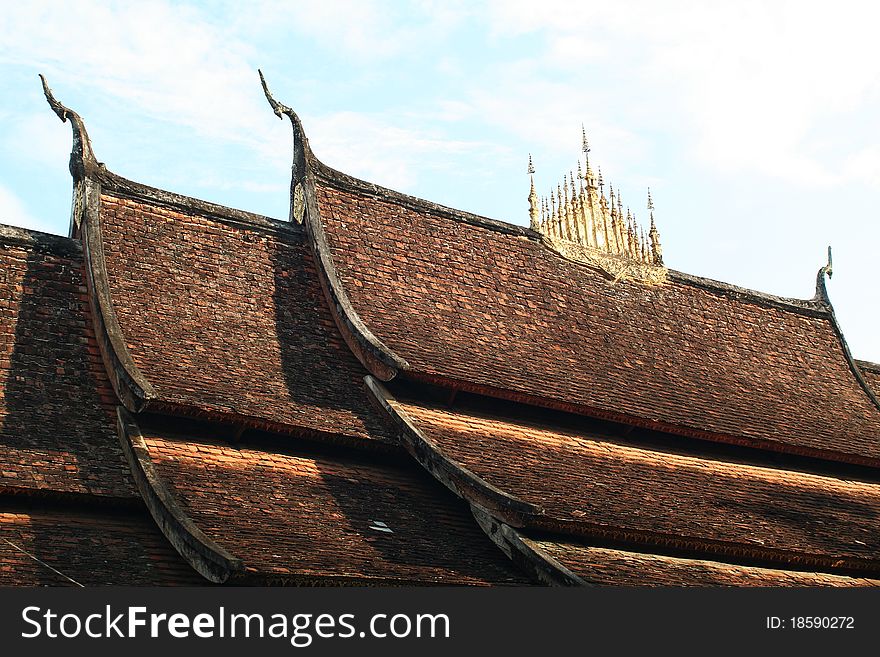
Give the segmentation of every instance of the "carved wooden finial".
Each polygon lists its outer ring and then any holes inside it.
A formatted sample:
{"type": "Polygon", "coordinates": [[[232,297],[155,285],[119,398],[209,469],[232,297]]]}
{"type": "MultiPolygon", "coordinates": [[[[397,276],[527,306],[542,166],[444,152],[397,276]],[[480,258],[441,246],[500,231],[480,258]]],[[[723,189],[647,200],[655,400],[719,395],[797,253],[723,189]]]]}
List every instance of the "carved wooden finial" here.
{"type": "Polygon", "coordinates": [[[44,76],[39,74],[44,94],[49,106],[62,122],[70,121],[73,136],[73,140],[69,166],[71,174],[76,182],[85,178],[87,171],[100,166],[95,157],[85,125],[79,114],[65,106],[56,99],[44,76]]]}
{"type": "Polygon", "coordinates": [[[816,281],[816,291],[814,299],[830,306],[830,300],[825,283],[825,275],[831,278],[833,273],[832,264],[832,255],[830,244],[827,249],[827,263],[818,270],[816,281]]]}

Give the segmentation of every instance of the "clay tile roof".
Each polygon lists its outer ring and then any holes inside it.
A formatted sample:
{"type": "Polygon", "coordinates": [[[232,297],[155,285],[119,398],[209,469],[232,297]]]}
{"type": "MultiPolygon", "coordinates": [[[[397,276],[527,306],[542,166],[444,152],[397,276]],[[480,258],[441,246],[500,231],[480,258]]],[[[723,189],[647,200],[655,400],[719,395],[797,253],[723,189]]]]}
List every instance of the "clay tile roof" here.
{"type": "Polygon", "coordinates": [[[530,547],[544,552],[589,584],[621,586],[770,586],[774,587],[855,586],[880,586],[880,580],[812,572],[805,572],[725,563],[712,560],[675,557],[590,546],[574,541],[522,538],[530,547]]]}
{"type": "Polygon", "coordinates": [[[104,182],[100,213],[103,248],[113,308],[136,367],[155,389],[160,401],[192,414],[224,415],[247,424],[312,433],[337,434],[364,439],[383,439],[383,427],[361,394],[350,394],[352,385],[360,392],[363,370],[337,333],[315,273],[311,254],[298,227],[226,209],[171,195],[109,177],[104,182]],[[125,184],[124,195],[112,188],[125,184]]]}
{"type": "Polygon", "coordinates": [[[207,536],[244,562],[244,577],[305,582],[447,584],[528,583],[478,529],[466,509],[426,475],[405,465],[384,464],[337,455],[327,456],[298,452],[279,453],[160,434],[144,429],[145,441],[156,470],[186,513],[207,536]]]}
{"type": "Polygon", "coordinates": [[[666,282],[654,285],[624,280],[613,282],[594,267],[564,259],[527,229],[475,217],[351,179],[315,162],[315,193],[329,253],[355,314],[383,345],[407,365],[407,376],[502,397],[561,408],[672,432],[880,465],[880,409],[857,380],[828,306],[818,301],[798,302],[771,297],[670,271],[666,282]]]}
{"type": "Polygon", "coordinates": [[[866,361],[861,361],[857,360],[856,363],[869,386],[873,389],[876,395],[880,396],[880,364],[866,361]]]}
{"type": "Polygon", "coordinates": [[[462,469],[449,475],[469,499],[485,506],[493,502],[476,487],[473,494],[467,492],[477,478],[520,502],[533,505],[534,511],[507,514],[502,504],[493,510],[505,522],[557,531],[730,554],[831,567],[845,563],[854,568],[879,569],[880,484],[749,463],[718,456],[676,452],[608,436],[499,417],[485,412],[443,408],[422,402],[391,400],[391,408],[424,436],[420,449],[431,451],[462,469]]]}
{"type": "Polygon", "coordinates": [[[24,490],[133,498],[136,493],[116,437],[112,390],[106,376],[93,333],[84,279],[81,249],[73,240],[7,227],[0,227],[0,490],[24,490]]]}
{"type": "Polygon", "coordinates": [[[0,507],[0,586],[75,586],[67,577],[84,586],[115,585],[197,585],[205,583],[171,547],[144,511],[129,509],[124,513],[98,509],[45,508],[35,509],[13,509],[0,507]]]}

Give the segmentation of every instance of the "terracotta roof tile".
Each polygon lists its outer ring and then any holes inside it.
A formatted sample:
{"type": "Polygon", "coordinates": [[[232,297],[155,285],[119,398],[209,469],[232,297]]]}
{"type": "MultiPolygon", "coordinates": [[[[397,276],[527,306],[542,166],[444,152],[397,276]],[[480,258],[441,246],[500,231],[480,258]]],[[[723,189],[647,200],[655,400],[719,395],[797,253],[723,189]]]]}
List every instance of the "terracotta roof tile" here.
{"type": "Polygon", "coordinates": [[[877,396],[880,397],[880,364],[864,361],[856,361],[864,378],[877,396]]]}
{"type": "Polygon", "coordinates": [[[145,511],[131,510],[126,512],[94,510],[48,509],[11,511],[0,509],[0,585],[35,586],[69,586],[71,582],[39,562],[34,557],[79,583],[87,586],[110,585],[197,585],[205,583],[180,557],[165,540],[145,511]]]}
{"type": "Polygon", "coordinates": [[[301,233],[292,228],[274,230],[190,214],[157,205],[103,195],[101,213],[105,257],[115,311],[135,363],[164,400],[216,413],[229,413],[312,430],[365,438],[383,438],[383,427],[362,394],[350,394],[352,385],[360,391],[363,371],[338,334],[315,274],[312,256],[301,233]]]}
{"type": "Polygon", "coordinates": [[[393,405],[411,418],[414,423],[446,456],[509,495],[542,508],[549,518],[589,525],[591,531],[615,534],[637,533],[639,540],[685,545],[708,541],[731,545],[732,553],[773,550],[794,554],[846,558],[876,567],[880,544],[880,484],[700,456],[675,453],[597,435],[536,425],[463,410],[450,410],[412,402],[393,401],[393,405]]]}
{"type": "Polygon", "coordinates": [[[488,394],[546,400],[578,406],[591,414],[674,430],[760,444],[784,445],[880,460],[880,412],[855,380],[827,313],[763,300],[757,295],[675,275],[656,287],[624,280],[612,283],[592,267],[567,261],[520,230],[505,232],[448,216],[415,199],[395,203],[393,193],[361,192],[322,173],[316,186],[320,211],[337,272],[356,312],[371,332],[411,366],[410,375],[475,386],[488,394]]]}
{"type": "Polygon", "coordinates": [[[747,586],[783,587],[846,586],[880,586],[880,580],[876,580],[814,572],[805,572],[739,565],[707,560],[665,556],[589,546],[580,543],[525,538],[527,544],[542,551],[590,584],[624,586],[747,586]]]}
{"type": "MultiPolygon", "coordinates": [[[[81,259],[72,245],[63,254],[4,239],[0,243],[0,488],[49,490],[59,492],[125,497],[137,495],[116,438],[113,393],[105,374],[92,329],[81,259]]],[[[65,238],[52,238],[60,244],[65,238]]]]}
{"type": "Polygon", "coordinates": [[[150,454],[158,471],[197,526],[212,539],[244,562],[247,572],[264,577],[322,580],[461,584],[526,583],[496,547],[479,530],[465,507],[418,469],[353,460],[343,457],[289,453],[283,454],[217,444],[184,441],[143,430],[150,454]]]}

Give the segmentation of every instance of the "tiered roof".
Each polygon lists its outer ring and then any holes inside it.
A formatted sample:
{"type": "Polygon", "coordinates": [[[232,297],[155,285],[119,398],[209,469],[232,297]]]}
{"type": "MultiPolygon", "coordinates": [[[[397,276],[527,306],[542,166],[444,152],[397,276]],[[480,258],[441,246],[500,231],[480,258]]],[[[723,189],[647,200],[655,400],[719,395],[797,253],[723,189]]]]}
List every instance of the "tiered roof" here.
{"type": "Polygon", "coordinates": [[[45,92],[54,112],[74,126],[72,237],[52,238],[10,228],[1,233],[3,366],[0,477],[0,546],[9,565],[0,570],[3,583],[186,583],[193,582],[347,584],[522,584],[873,585],[880,572],[879,406],[874,365],[851,359],[820,278],[815,300],[784,300],[666,269],[654,221],[645,236],[605,195],[591,167],[543,217],[534,198],[531,229],[485,219],[359,181],[325,166],[312,153],[297,114],[270,96],[270,106],[293,124],[294,142],[290,222],[283,222],[164,192],[123,179],[97,163],[81,118],[45,92]],[[115,570],[91,564],[89,555],[107,542],[115,570]]]}

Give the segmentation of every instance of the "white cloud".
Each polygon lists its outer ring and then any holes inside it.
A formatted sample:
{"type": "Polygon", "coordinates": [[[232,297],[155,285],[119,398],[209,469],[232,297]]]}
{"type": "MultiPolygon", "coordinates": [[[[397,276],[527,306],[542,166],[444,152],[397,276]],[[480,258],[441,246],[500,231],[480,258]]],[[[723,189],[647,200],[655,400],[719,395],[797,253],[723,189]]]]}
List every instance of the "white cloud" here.
{"type": "Polygon", "coordinates": [[[223,27],[210,23],[197,10],[164,2],[110,4],[72,3],[21,3],[4,7],[0,21],[0,62],[43,70],[57,89],[76,86],[90,94],[97,94],[115,104],[135,108],[138,113],[185,126],[209,138],[257,143],[266,135],[264,101],[258,85],[255,67],[249,63],[250,51],[223,27]]]}
{"type": "Polygon", "coordinates": [[[846,160],[843,170],[846,177],[863,181],[868,184],[873,186],[880,187],[880,144],[876,144],[864,148],[854,153],[846,160]]]}
{"type": "MultiPolygon", "coordinates": [[[[266,2],[255,5],[226,4],[219,19],[198,9],[161,0],[147,3],[22,3],[5,8],[0,17],[0,63],[46,72],[60,100],[82,111],[83,97],[140,121],[139,128],[154,120],[183,127],[211,143],[240,144],[253,156],[281,171],[289,169],[290,131],[272,116],[258,83],[257,65],[311,75],[301,61],[278,64],[266,60],[273,50],[255,50],[273,35],[314,41],[327,52],[344,52],[356,58],[364,76],[373,74],[366,63],[419,51],[419,44],[451,28],[467,14],[466,4],[421,2],[415,24],[400,19],[406,10],[379,2],[266,2]],[[87,47],[78,35],[89,34],[87,47]]],[[[392,186],[409,187],[434,156],[480,149],[483,144],[446,140],[416,128],[401,128],[398,117],[345,112],[311,116],[306,127],[329,162],[392,186]]],[[[45,117],[21,119],[22,128],[6,139],[12,146],[47,163],[58,155],[59,143],[45,127],[45,117]],[[21,148],[30,144],[44,143],[45,148],[21,148]]],[[[278,185],[238,179],[238,172],[188,177],[187,183],[200,180],[218,190],[239,189],[272,192],[278,185]]],[[[154,174],[155,183],[175,187],[181,168],[173,165],[154,174]]],[[[451,101],[438,107],[453,122],[468,112],[465,105],[451,101]]],[[[276,81],[268,70],[269,84],[281,102],[294,103],[282,81],[276,81]]],[[[93,140],[100,124],[85,115],[93,140]]],[[[94,141],[98,157],[102,159],[102,143],[94,141]]],[[[149,134],[140,139],[149,148],[149,134]]],[[[308,108],[298,107],[301,114],[308,114],[308,108]]]]}
{"type": "MultiPolygon", "coordinates": [[[[765,3],[748,1],[728,4],[683,2],[570,3],[551,0],[539,3],[526,0],[491,3],[488,20],[496,33],[546,42],[539,71],[555,71],[569,82],[580,79],[589,87],[594,69],[606,77],[595,84],[609,87],[608,73],[619,74],[619,94],[630,106],[601,105],[606,111],[621,110],[630,116],[655,112],[689,140],[694,157],[726,173],[747,170],[807,185],[843,183],[849,175],[858,176],[859,166],[848,170],[840,166],[854,155],[834,146],[836,130],[845,131],[854,120],[866,121],[866,138],[880,133],[880,43],[875,34],[880,18],[880,4],[846,2],[828,3],[809,2],[765,3]],[[603,66],[590,68],[598,60],[603,66]]],[[[532,87],[536,81],[524,67],[523,86],[532,87]]],[[[550,105],[546,94],[535,95],[535,103],[550,105]]]]}
{"type": "Polygon", "coordinates": [[[19,197],[4,185],[0,184],[0,223],[45,232],[54,232],[52,226],[47,222],[36,218],[32,216],[19,197]]]}

